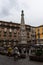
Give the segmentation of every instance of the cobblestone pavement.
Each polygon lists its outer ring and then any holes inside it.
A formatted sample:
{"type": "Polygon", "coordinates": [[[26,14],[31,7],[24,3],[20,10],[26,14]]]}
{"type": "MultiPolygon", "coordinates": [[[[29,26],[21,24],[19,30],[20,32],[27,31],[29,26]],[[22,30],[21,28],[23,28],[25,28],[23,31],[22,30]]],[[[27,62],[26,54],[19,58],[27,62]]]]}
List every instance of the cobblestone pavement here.
{"type": "Polygon", "coordinates": [[[16,61],[15,62],[13,57],[11,57],[0,55],[0,65],[43,65],[43,62],[30,61],[29,58],[28,56],[26,59],[20,59],[16,61]]]}

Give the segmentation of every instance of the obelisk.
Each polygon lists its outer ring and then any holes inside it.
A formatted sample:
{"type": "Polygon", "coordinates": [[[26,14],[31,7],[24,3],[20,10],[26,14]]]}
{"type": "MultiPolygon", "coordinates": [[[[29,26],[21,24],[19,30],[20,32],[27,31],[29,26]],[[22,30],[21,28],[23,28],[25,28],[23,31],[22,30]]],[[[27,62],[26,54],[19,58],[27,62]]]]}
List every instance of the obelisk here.
{"type": "Polygon", "coordinates": [[[24,15],[24,11],[22,9],[21,15],[21,19],[20,30],[20,44],[22,45],[26,45],[27,43],[27,35],[25,26],[24,15]]]}

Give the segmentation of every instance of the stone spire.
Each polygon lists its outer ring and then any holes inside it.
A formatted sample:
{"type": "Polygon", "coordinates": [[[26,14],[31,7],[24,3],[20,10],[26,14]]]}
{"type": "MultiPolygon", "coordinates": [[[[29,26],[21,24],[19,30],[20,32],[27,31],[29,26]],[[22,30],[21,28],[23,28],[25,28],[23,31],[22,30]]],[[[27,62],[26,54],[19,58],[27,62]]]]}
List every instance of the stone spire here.
{"type": "Polygon", "coordinates": [[[21,14],[21,24],[25,24],[24,21],[24,11],[22,9],[21,14]]]}
{"type": "Polygon", "coordinates": [[[21,19],[20,30],[20,44],[24,44],[23,45],[27,44],[27,36],[26,31],[24,18],[24,14],[23,9],[21,15],[21,19]]]}

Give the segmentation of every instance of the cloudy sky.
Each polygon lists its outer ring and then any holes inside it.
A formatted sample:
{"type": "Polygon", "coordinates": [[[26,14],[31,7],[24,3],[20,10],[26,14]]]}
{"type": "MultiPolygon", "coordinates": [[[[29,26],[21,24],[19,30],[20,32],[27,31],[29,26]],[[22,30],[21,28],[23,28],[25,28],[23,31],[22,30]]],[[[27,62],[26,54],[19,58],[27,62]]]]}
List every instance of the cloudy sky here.
{"type": "Polygon", "coordinates": [[[9,21],[10,22],[11,21],[16,23],[20,23],[21,15],[21,10],[24,10],[24,13],[25,23],[30,25],[35,26],[43,25],[43,0],[0,0],[0,20],[9,21]]]}

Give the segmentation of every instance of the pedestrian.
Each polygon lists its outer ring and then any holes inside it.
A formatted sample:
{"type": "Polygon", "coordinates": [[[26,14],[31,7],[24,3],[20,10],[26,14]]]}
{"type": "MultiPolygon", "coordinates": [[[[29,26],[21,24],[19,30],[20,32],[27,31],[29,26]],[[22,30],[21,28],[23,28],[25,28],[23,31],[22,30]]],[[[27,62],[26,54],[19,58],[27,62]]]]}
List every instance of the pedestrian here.
{"type": "Polygon", "coordinates": [[[11,56],[12,48],[10,47],[8,47],[8,56],[10,57],[11,56]]]}
{"type": "Polygon", "coordinates": [[[14,51],[14,59],[17,60],[19,58],[20,54],[17,46],[16,48],[15,46],[14,51]]]}

